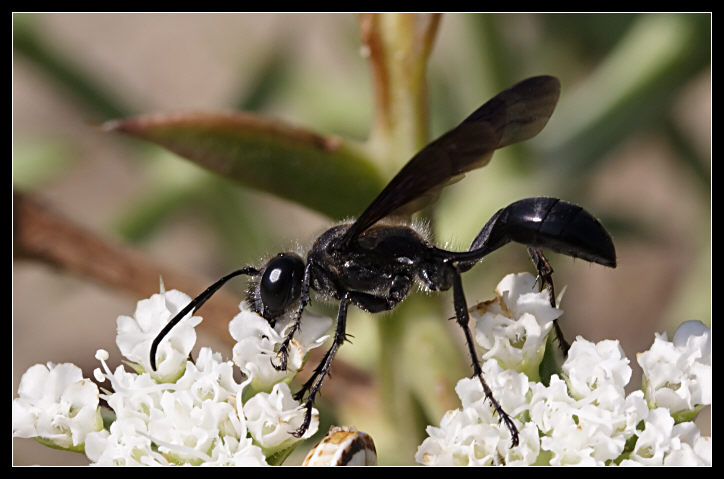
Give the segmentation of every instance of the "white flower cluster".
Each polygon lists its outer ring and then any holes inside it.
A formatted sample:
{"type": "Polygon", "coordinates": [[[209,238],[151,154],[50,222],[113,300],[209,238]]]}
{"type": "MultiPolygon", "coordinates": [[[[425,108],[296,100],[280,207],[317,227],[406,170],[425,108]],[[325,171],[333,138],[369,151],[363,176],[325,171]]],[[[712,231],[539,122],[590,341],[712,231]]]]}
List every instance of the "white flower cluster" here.
{"type": "MultiPolygon", "coordinates": [[[[95,383],[82,377],[81,369],[71,364],[33,366],[22,377],[18,397],[13,402],[13,436],[35,439],[52,447],[82,452],[96,465],[264,465],[282,461],[300,440],[291,435],[302,423],[305,411],[293,397],[287,383],[296,374],[309,350],[322,344],[332,319],[305,316],[302,333],[292,341],[287,371],[277,372],[270,363],[284,337],[285,323],[278,322],[276,329],[242,303],[240,312],[230,324],[231,335],[239,342],[234,348],[234,361],[223,361],[220,354],[202,347],[195,362],[188,359],[196,339],[194,327],[201,322],[201,317],[185,318],[159,346],[157,371],[152,371],[148,360],[151,342],[167,322],[191,300],[188,296],[173,289],[139,301],[134,316],[119,316],[117,344],[133,371],[118,366],[112,373],[106,363],[109,354],[101,350],[96,355],[102,366],[93,372],[97,381],[110,383],[111,388],[100,395],[95,383]],[[112,422],[104,429],[98,397],[103,398],[112,410],[112,422]],[[245,374],[245,380],[239,384],[234,378],[234,363],[245,374]]],[[[314,410],[311,424],[303,439],[312,436],[318,428],[318,412],[314,410]]]]}
{"type": "Polygon", "coordinates": [[[684,420],[691,419],[693,410],[694,416],[705,404],[711,404],[712,394],[711,339],[708,329],[699,321],[690,321],[682,324],[676,332],[672,342],[668,341],[666,334],[656,335],[654,343],[649,351],[639,354],[637,359],[644,372],[644,392],[650,407],[664,407],[670,410],[675,417],[681,415],[684,420]]]}
{"type": "Polygon", "coordinates": [[[560,310],[551,307],[548,293],[535,292],[536,280],[531,274],[509,275],[503,278],[496,288],[497,299],[478,304],[472,317],[480,317],[475,326],[475,338],[483,352],[483,359],[496,358],[504,369],[512,369],[525,373],[530,377],[536,378],[538,367],[545,351],[546,339],[553,326],[553,321],[564,313],[560,310]]]}
{"type": "Polygon", "coordinates": [[[563,313],[549,305],[547,293],[530,292],[536,281],[530,274],[506,275],[496,290],[498,298],[477,308],[484,314],[475,314],[477,338],[484,352],[484,375],[496,399],[515,422],[520,433],[519,446],[511,447],[510,433],[493,412],[477,378],[460,380],[456,388],[463,408],[446,412],[439,427],[427,426],[428,436],[419,447],[416,456],[417,463],[430,465],[711,465],[711,438],[702,436],[692,419],[701,408],[711,403],[711,331],[700,323],[686,323],[677,331],[673,342],[668,342],[665,335],[657,336],[652,348],[638,357],[644,372],[644,389],[626,395],[624,388],[632,376],[631,368],[617,341],[607,340],[594,344],[579,337],[572,345],[559,374],[551,374],[548,386],[538,381],[537,367],[540,363],[551,321],[563,313]]]}
{"type": "Polygon", "coordinates": [[[68,363],[60,364],[47,363],[47,365],[37,364],[28,369],[22,378],[19,387],[19,397],[13,401],[13,435],[20,437],[37,437],[46,443],[62,448],[74,450],[81,448],[87,434],[101,429],[103,424],[99,409],[99,396],[97,386],[91,381],[82,377],[82,371],[77,366],[68,363]]]}

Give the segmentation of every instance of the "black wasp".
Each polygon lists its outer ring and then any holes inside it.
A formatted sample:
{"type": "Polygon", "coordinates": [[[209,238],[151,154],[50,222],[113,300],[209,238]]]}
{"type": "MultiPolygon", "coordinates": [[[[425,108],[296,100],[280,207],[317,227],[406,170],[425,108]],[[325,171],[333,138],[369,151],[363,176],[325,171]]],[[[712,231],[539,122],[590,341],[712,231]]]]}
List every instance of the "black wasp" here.
{"type": "MultiPolygon", "coordinates": [[[[288,347],[300,324],[302,313],[309,300],[312,289],[320,298],[340,301],[333,343],[311,377],[294,396],[298,400],[305,399],[306,414],[303,425],[292,434],[300,438],[309,427],[314,400],[329,370],[336,352],[345,339],[347,309],[350,303],[368,312],[376,313],[393,309],[407,296],[415,281],[432,291],[453,290],[455,316],[464,333],[475,376],[479,378],[486,396],[511,433],[513,446],[518,445],[518,432],[514,423],[494,397],[483,376],[469,327],[468,310],[460,276],[490,253],[511,241],[527,246],[543,287],[549,288],[551,304],[555,306],[551,267],[542,252],[544,248],[611,267],[616,265],[615,249],[609,234],[593,216],[578,206],[555,198],[536,197],[519,200],[500,210],[486,223],[466,252],[452,252],[437,248],[411,227],[389,219],[391,215],[409,214],[419,209],[443,187],[469,171],[487,164],[496,149],[531,138],[539,133],[550,118],[559,97],[560,82],[552,76],[540,76],[527,79],[502,92],[477,109],[459,125],[425,147],[410,160],[355,221],[336,225],[317,238],[305,260],[294,252],[279,253],[260,269],[248,266],[224,276],[194,299],[173,318],[153,341],[150,353],[153,370],[158,344],[183,317],[199,308],[228,280],[240,275],[253,276],[247,299],[251,306],[272,325],[284,315],[291,315],[292,321],[278,353],[275,369],[286,370],[288,347]]],[[[564,351],[567,347],[556,324],[556,331],[564,351]]]]}

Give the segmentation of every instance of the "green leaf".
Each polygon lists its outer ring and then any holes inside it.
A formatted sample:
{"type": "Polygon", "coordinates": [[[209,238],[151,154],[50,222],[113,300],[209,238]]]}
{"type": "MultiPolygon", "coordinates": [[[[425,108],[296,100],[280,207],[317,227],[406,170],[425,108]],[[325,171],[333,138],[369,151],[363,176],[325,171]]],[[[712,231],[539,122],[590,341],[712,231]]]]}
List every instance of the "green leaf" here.
{"type": "Polygon", "coordinates": [[[359,214],[384,185],[383,179],[374,165],[361,148],[337,137],[324,136],[260,116],[240,113],[192,113],[186,114],[153,115],[109,122],[103,125],[105,130],[120,132],[158,144],[217,174],[241,184],[290,200],[337,219],[359,214]]]}

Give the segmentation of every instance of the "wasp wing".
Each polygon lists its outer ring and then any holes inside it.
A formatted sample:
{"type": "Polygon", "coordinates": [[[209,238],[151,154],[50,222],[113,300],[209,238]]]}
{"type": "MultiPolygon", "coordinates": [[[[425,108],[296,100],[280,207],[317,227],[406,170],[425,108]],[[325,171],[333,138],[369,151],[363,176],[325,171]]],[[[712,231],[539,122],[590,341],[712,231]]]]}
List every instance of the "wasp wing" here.
{"type": "Polygon", "coordinates": [[[350,227],[341,240],[343,245],[347,245],[355,238],[381,219],[393,213],[411,213],[418,210],[427,203],[430,197],[435,197],[443,187],[460,179],[467,172],[486,165],[496,149],[531,138],[541,131],[551,116],[559,97],[560,84],[557,78],[550,76],[537,76],[522,81],[495,96],[470,115],[459,125],[426,146],[406,164],[350,227]]]}

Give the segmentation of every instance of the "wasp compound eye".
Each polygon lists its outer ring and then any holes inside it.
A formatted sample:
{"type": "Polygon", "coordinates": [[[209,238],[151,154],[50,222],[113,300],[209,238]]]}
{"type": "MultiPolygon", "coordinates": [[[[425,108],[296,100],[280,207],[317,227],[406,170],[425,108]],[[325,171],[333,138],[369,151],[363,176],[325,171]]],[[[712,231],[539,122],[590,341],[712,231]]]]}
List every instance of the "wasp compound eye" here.
{"type": "Polygon", "coordinates": [[[304,262],[298,255],[291,253],[281,253],[268,262],[260,282],[260,294],[264,310],[263,314],[267,319],[274,318],[284,313],[287,307],[300,296],[301,286],[304,273],[304,262]]]}

